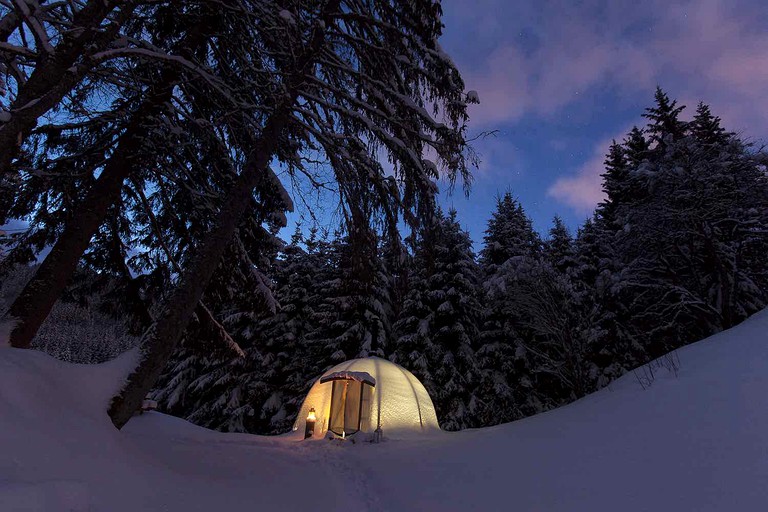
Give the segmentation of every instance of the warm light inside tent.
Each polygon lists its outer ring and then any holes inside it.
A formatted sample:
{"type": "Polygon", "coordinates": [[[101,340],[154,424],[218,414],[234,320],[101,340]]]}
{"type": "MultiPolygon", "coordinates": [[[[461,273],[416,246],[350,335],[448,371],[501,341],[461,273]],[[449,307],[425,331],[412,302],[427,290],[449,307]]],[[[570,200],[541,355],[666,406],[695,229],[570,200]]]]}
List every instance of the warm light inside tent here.
{"type": "Polygon", "coordinates": [[[309,412],[307,417],[307,421],[312,421],[312,422],[316,421],[316,416],[314,408],[311,408],[309,412]]]}
{"type": "Polygon", "coordinates": [[[380,436],[383,428],[393,435],[401,436],[411,432],[421,432],[428,429],[439,429],[433,403],[424,387],[413,374],[392,362],[374,357],[346,361],[326,371],[312,386],[297,417],[296,425],[299,430],[313,408],[317,415],[315,437],[331,432],[340,438],[353,436],[359,431],[380,436]]]}

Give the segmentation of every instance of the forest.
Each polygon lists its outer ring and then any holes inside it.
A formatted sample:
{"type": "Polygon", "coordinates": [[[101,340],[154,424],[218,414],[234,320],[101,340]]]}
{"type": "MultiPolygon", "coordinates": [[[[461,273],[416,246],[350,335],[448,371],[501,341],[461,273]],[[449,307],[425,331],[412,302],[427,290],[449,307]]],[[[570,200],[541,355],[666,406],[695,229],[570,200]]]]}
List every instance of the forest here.
{"type": "Polygon", "coordinates": [[[538,233],[514,192],[501,189],[478,252],[456,212],[440,209],[439,195],[454,188],[471,192],[472,171],[478,157],[467,134],[468,106],[479,100],[437,41],[442,31],[440,4],[427,0],[400,2],[350,0],[265,2],[260,0],[20,2],[0,1],[0,225],[23,226],[4,233],[0,266],[0,322],[14,348],[40,348],[70,362],[98,363],[136,346],[141,360],[109,408],[113,424],[122,428],[149,393],[166,412],[218,430],[270,434],[289,431],[312,380],[339,361],[372,355],[390,359],[413,372],[431,393],[442,429],[457,430],[512,421],[573,402],[661,355],[675,369],[674,350],[737,324],[768,305],[768,158],[763,148],[727,129],[704,102],[687,111],[659,88],[644,116],[646,122],[613,143],[603,165],[604,200],[574,234],[556,217],[548,233],[538,233]],[[305,221],[286,241],[287,212],[311,207],[313,195],[328,191],[341,222],[331,226],[305,221]]]}

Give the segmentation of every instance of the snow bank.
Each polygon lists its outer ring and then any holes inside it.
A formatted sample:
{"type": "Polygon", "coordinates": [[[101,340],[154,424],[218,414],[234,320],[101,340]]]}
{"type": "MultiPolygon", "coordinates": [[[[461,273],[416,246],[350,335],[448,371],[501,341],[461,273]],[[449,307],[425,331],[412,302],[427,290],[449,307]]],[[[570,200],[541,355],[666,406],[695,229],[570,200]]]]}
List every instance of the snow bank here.
{"type": "MultiPolygon", "coordinates": [[[[179,419],[156,413],[148,413],[136,418],[121,432],[115,430],[105,412],[111,397],[135,362],[135,352],[101,365],[76,365],[60,362],[40,352],[8,348],[0,353],[0,511],[115,511],[204,511],[225,509],[238,510],[310,510],[319,503],[331,503],[345,495],[338,482],[303,448],[279,440],[246,435],[228,435],[200,428],[179,419]]],[[[345,505],[360,507],[358,502],[346,500],[345,505]]]]}
{"type": "Polygon", "coordinates": [[[762,312],[740,326],[678,351],[680,366],[677,376],[662,370],[645,390],[631,373],[610,387],[568,406],[511,424],[456,433],[436,432],[418,439],[374,444],[320,440],[310,441],[211,432],[163,414],[149,413],[135,419],[121,432],[114,430],[103,411],[110,396],[131,363],[130,356],[99,366],[69,365],[33,351],[0,350],[0,510],[104,510],[115,511],[290,510],[341,509],[383,511],[400,510],[632,511],[651,510],[768,510],[768,312],[762,312]]]}
{"type": "Polygon", "coordinates": [[[663,370],[645,391],[631,372],[610,387],[565,407],[510,424],[447,435],[428,444],[413,444],[377,454],[373,476],[381,496],[387,496],[386,510],[419,510],[612,511],[687,510],[694,511],[768,510],[768,381],[768,311],[764,311],[737,327],[678,351],[680,366],[677,377],[663,370]]]}

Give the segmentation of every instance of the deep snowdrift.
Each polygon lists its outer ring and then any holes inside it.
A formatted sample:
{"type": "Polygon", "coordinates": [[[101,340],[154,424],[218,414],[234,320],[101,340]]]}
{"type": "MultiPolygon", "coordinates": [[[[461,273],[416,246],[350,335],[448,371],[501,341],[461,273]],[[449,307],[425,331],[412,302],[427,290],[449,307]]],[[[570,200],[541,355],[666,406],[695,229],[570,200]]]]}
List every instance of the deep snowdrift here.
{"type": "Polygon", "coordinates": [[[273,438],[212,432],[155,412],[136,418],[121,433],[114,430],[103,411],[121,376],[132,363],[130,354],[103,366],[66,365],[38,352],[0,348],[0,511],[279,510],[351,509],[356,510],[625,510],[768,510],[768,312],[762,312],[740,326],[678,351],[680,367],[677,377],[663,369],[645,391],[631,373],[607,389],[558,410],[499,427],[454,433],[437,433],[419,440],[383,442],[379,445],[298,441],[290,437],[273,438]]]}

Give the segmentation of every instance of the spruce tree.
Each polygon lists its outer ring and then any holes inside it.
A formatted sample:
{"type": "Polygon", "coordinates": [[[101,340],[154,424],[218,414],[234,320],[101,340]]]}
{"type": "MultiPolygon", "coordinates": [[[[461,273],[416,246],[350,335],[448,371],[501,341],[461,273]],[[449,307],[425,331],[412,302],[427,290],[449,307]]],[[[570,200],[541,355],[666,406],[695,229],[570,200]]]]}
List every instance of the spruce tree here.
{"type": "Polygon", "coordinates": [[[531,390],[534,384],[531,374],[531,355],[525,348],[525,341],[532,339],[532,333],[524,323],[513,303],[513,299],[507,286],[510,278],[520,270],[530,268],[542,259],[541,242],[522,206],[508,193],[497,201],[497,208],[489,221],[480,258],[480,265],[483,278],[483,300],[485,305],[480,336],[480,345],[478,356],[483,371],[482,392],[483,403],[487,405],[480,414],[483,424],[489,424],[516,419],[544,409],[542,405],[533,402],[531,390]]]}
{"type": "Polygon", "coordinates": [[[531,222],[525,213],[521,205],[509,191],[496,199],[496,208],[489,221],[483,241],[484,245],[480,255],[480,261],[486,275],[493,273],[495,268],[514,256],[530,256],[537,255],[540,250],[540,240],[537,233],[533,230],[531,222]]]}
{"type": "Polygon", "coordinates": [[[656,143],[659,149],[665,148],[670,142],[681,139],[685,135],[687,124],[679,119],[679,115],[685,108],[685,106],[677,106],[677,100],[670,100],[669,96],[658,86],[655,93],[655,106],[647,109],[643,116],[649,120],[647,131],[650,135],[650,141],[656,143]]]}
{"type": "Polygon", "coordinates": [[[645,158],[637,170],[630,175],[631,187],[646,192],[617,206],[617,216],[622,218],[624,227],[610,240],[621,259],[621,274],[612,289],[624,298],[615,302],[625,305],[632,330],[651,358],[660,355],[675,347],[732,326],[765,304],[766,294],[762,271],[752,263],[751,250],[765,243],[765,239],[746,226],[764,223],[758,204],[766,194],[765,175],[748,145],[732,134],[727,133],[705,105],[700,105],[692,123],[682,123],[676,119],[682,108],[658,91],[656,107],[648,110],[650,122],[648,130],[657,146],[644,150],[645,158]]]}
{"type": "Polygon", "coordinates": [[[575,263],[574,254],[573,239],[564,222],[559,216],[555,216],[553,220],[553,226],[549,232],[549,238],[543,243],[544,253],[547,260],[557,271],[566,274],[575,263]]]}
{"type": "Polygon", "coordinates": [[[335,364],[350,359],[373,356],[384,357],[391,334],[391,324],[389,298],[389,282],[382,262],[379,256],[375,237],[372,232],[358,233],[345,236],[338,235],[329,243],[327,255],[329,265],[319,284],[320,290],[315,315],[317,322],[309,337],[318,371],[322,371],[335,364]]]}
{"type": "Polygon", "coordinates": [[[395,8],[385,2],[347,4],[353,12],[340,13],[338,0],[324,3],[319,10],[305,8],[294,15],[261,2],[247,3],[253,10],[251,19],[263,19],[285,24],[279,34],[259,31],[264,37],[249,53],[261,51],[280,71],[275,75],[262,74],[278,83],[260,118],[262,128],[249,138],[243,168],[227,194],[204,243],[199,245],[174,289],[164,303],[153,326],[142,339],[144,357],[110,407],[110,414],[117,427],[124,425],[169,358],[179,338],[179,329],[186,326],[217,264],[251,201],[253,190],[261,183],[275,177],[268,165],[281,148],[293,150],[292,166],[302,149],[321,151],[331,164],[339,187],[341,204],[355,208],[368,200],[391,226],[397,221],[397,213],[420,214],[424,205],[431,205],[437,166],[420,158],[427,146],[436,149],[439,163],[455,178],[467,175],[462,132],[467,103],[459,76],[452,64],[433,48],[441,30],[439,5],[404,3],[395,8]],[[396,164],[397,182],[385,175],[375,151],[383,146],[396,164]],[[430,102],[445,112],[445,122],[437,123],[423,107],[427,90],[430,102]],[[360,74],[358,63],[376,61],[377,65],[360,74]],[[391,82],[392,75],[404,77],[402,81],[391,82]]]}
{"type": "Polygon", "coordinates": [[[441,426],[444,430],[456,430],[478,425],[479,404],[477,394],[480,383],[480,372],[475,355],[481,306],[479,300],[479,276],[470,238],[457,222],[456,213],[453,209],[447,216],[438,211],[434,223],[418,240],[414,257],[414,268],[409,281],[409,290],[399,319],[395,327],[398,336],[391,359],[412,371],[424,384],[433,399],[441,426]]]}
{"type": "Polygon", "coordinates": [[[602,188],[607,198],[599,204],[597,209],[601,217],[605,223],[615,229],[617,221],[615,213],[618,204],[620,204],[627,198],[628,190],[628,179],[630,168],[625,147],[614,140],[611,145],[604,161],[605,171],[602,175],[602,188]]]}

